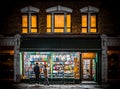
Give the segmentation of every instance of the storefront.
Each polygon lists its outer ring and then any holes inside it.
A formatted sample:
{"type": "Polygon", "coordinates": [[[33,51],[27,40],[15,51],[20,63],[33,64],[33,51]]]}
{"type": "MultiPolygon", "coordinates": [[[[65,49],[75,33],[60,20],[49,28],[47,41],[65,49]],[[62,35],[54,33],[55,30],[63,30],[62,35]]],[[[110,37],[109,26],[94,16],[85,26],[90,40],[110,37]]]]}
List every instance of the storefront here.
{"type": "Polygon", "coordinates": [[[60,36],[52,35],[54,36],[50,36],[44,37],[45,36],[33,37],[21,37],[20,49],[20,73],[22,76],[22,80],[27,79],[34,79],[35,76],[34,75],[33,68],[35,63],[38,62],[41,69],[41,83],[43,78],[43,65],[47,65],[47,67],[49,71],[49,79],[51,83],[75,83],[82,83],[80,82],[85,80],[90,81],[94,81],[98,83],[102,82],[101,81],[101,40],[100,36],[96,36],[88,37],[90,36],[85,37],[75,36],[60,36]]]}
{"type": "Polygon", "coordinates": [[[1,35],[0,36],[0,82],[2,83],[7,81],[8,82],[13,82],[14,74],[14,52],[15,54],[14,49],[14,37],[5,37],[1,35]]]}
{"type": "Polygon", "coordinates": [[[2,48],[0,45],[0,81],[4,82],[5,80],[12,81],[13,81],[13,76],[14,70],[13,66],[14,68],[13,64],[14,58],[14,53],[13,46],[5,46],[7,47],[2,46],[2,48]]]}
{"type": "Polygon", "coordinates": [[[115,46],[117,47],[111,46],[112,47],[108,46],[108,82],[111,83],[119,83],[120,79],[119,80],[120,76],[120,46],[115,46]]]}

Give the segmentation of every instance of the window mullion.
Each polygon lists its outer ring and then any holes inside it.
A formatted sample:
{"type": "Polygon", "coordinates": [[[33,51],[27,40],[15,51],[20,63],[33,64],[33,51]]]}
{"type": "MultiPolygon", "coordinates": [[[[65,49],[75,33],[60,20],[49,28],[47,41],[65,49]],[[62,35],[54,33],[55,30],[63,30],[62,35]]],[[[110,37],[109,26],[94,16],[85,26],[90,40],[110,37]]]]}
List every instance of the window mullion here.
{"type": "Polygon", "coordinates": [[[67,32],[66,21],[66,13],[64,13],[64,32],[67,32]]]}
{"type": "Polygon", "coordinates": [[[51,25],[52,29],[52,32],[54,32],[54,22],[55,24],[54,19],[54,13],[52,13],[52,18],[51,16],[52,21],[51,25]]]}
{"type": "Polygon", "coordinates": [[[88,12],[88,33],[90,33],[90,18],[91,14],[92,13],[88,12]]]}
{"type": "Polygon", "coordinates": [[[31,29],[31,13],[29,11],[28,16],[28,33],[32,32],[30,31],[31,29]]]}

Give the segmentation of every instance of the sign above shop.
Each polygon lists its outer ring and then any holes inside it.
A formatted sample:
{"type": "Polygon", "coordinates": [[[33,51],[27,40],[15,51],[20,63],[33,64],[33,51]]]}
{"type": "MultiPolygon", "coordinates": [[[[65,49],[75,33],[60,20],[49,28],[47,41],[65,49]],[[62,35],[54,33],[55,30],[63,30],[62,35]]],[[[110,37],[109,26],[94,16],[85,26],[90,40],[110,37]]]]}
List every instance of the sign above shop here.
{"type": "Polygon", "coordinates": [[[49,37],[51,38],[44,37],[46,38],[42,37],[41,38],[39,37],[22,37],[21,40],[20,47],[20,51],[57,51],[55,50],[62,51],[60,50],[64,51],[62,50],[67,51],[73,51],[88,50],[101,50],[101,38],[99,37],[89,38],[71,37],[73,38],[69,37],[71,38],[67,37],[68,38],[61,37],[63,38],[57,37],[49,37]]]}

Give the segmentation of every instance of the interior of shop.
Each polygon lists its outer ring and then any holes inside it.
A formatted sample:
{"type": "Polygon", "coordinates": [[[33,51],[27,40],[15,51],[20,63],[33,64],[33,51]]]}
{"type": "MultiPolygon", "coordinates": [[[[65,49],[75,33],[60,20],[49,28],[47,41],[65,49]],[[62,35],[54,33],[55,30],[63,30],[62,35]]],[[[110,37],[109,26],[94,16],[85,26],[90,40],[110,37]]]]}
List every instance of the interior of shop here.
{"type": "Polygon", "coordinates": [[[5,81],[9,82],[7,81],[13,81],[14,71],[14,50],[1,50],[0,55],[0,81],[5,82],[3,81],[7,82],[5,81]]]}
{"type": "MultiPolygon", "coordinates": [[[[52,79],[69,79],[73,80],[72,83],[75,83],[74,79],[75,80],[79,80],[77,81],[83,80],[81,81],[88,80],[95,81],[96,79],[96,63],[98,59],[97,57],[97,53],[93,52],[21,52],[20,55],[20,68],[21,74],[23,79],[35,78],[34,71],[33,72],[33,68],[35,65],[37,61],[40,67],[40,69],[41,75],[40,73],[41,78],[44,78],[43,73],[44,65],[47,65],[48,70],[49,74],[49,78],[52,79]]],[[[66,82],[64,81],[63,81],[64,83],[66,82]]]]}

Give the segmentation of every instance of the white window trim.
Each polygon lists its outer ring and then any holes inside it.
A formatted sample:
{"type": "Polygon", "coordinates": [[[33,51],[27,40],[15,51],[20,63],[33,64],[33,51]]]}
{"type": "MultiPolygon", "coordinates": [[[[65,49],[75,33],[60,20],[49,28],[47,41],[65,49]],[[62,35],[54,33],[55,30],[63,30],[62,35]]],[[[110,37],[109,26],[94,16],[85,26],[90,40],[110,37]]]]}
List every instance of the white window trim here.
{"type": "Polygon", "coordinates": [[[31,6],[26,6],[28,7],[25,7],[20,10],[22,14],[23,13],[27,13],[29,17],[28,18],[28,22],[29,20],[28,25],[29,25],[28,28],[28,33],[31,33],[30,28],[31,30],[31,14],[34,13],[39,13],[39,9],[35,7],[31,6]]]}
{"type": "Polygon", "coordinates": [[[88,7],[84,7],[80,9],[80,12],[85,13],[98,13],[99,11],[99,9],[95,7],[91,6],[86,6],[88,7]]]}
{"type": "MultiPolygon", "coordinates": [[[[51,7],[47,9],[46,10],[47,13],[51,13],[52,17],[51,16],[52,20],[51,18],[52,23],[51,26],[52,24],[51,29],[52,27],[52,32],[54,32],[54,15],[57,13],[63,13],[64,15],[64,22],[66,22],[66,17],[67,13],[72,13],[72,9],[70,9],[70,8],[59,5],[57,6],[51,7]]],[[[67,28],[65,23],[64,25],[64,33],[66,33],[67,28]]]]}
{"type": "Polygon", "coordinates": [[[35,7],[31,6],[29,6],[22,8],[20,11],[23,13],[39,13],[39,9],[35,7]]]}
{"type": "Polygon", "coordinates": [[[53,11],[53,13],[62,12],[67,12],[72,13],[72,9],[68,8],[69,7],[64,7],[60,5],[56,6],[46,9],[47,14],[48,13],[52,13],[53,11]]]}
{"type": "Polygon", "coordinates": [[[90,31],[90,17],[92,13],[98,13],[99,11],[99,9],[95,7],[91,6],[86,6],[88,7],[84,7],[80,9],[80,12],[83,13],[87,13],[88,15],[88,33],[92,33],[90,31]]]}

